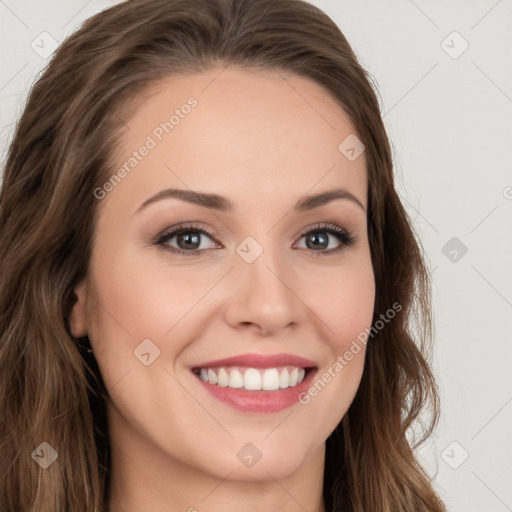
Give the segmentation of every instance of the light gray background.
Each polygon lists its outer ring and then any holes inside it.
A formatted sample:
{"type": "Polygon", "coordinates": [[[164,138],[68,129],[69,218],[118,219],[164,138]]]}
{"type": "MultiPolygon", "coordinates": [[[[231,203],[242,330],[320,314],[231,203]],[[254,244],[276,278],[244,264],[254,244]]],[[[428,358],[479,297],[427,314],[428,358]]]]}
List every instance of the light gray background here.
{"type": "MultiPolygon", "coordinates": [[[[436,475],[433,482],[452,512],[512,512],[512,387],[511,383],[512,263],[512,81],[511,0],[474,1],[378,0],[315,0],[311,1],[328,13],[342,29],[362,63],[375,77],[381,94],[384,118],[394,149],[400,194],[414,220],[426,252],[433,279],[436,322],[435,372],[441,389],[443,412],[441,424],[432,440],[419,453],[430,472],[436,475]],[[461,243],[468,248],[463,255],[461,243]]],[[[15,120],[22,110],[28,89],[47,61],[32,48],[31,44],[41,53],[51,48],[49,34],[59,43],[87,17],[115,3],[104,0],[32,1],[0,0],[0,116],[2,161],[13,132],[15,120]]]]}

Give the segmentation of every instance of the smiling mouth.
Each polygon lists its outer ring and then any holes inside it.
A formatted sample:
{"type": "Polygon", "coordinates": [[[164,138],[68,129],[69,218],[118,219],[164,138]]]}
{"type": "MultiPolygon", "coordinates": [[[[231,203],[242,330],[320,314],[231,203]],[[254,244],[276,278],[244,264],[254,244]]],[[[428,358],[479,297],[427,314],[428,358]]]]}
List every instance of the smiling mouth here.
{"type": "Polygon", "coordinates": [[[193,373],[204,382],[217,386],[250,391],[276,391],[281,389],[292,388],[300,384],[313,368],[292,366],[286,366],[271,368],[256,368],[236,366],[225,367],[193,368],[193,373]]]}

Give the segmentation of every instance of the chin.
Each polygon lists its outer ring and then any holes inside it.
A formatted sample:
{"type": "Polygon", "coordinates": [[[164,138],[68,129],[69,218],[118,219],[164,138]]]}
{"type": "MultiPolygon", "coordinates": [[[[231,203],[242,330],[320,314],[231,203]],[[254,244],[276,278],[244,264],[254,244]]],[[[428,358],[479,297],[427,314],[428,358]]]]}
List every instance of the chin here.
{"type": "Polygon", "coordinates": [[[242,441],[238,440],[233,443],[237,448],[233,449],[227,447],[221,448],[215,452],[209,451],[212,457],[208,462],[216,467],[209,466],[209,473],[214,474],[218,478],[224,479],[229,473],[228,480],[237,481],[266,481],[285,478],[298,471],[308,458],[307,447],[298,440],[286,443],[282,443],[277,440],[273,441],[265,440],[266,433],[261,435],[261,441],[256,440],[256,436],[252,436],[253,441],[242,441]]]}

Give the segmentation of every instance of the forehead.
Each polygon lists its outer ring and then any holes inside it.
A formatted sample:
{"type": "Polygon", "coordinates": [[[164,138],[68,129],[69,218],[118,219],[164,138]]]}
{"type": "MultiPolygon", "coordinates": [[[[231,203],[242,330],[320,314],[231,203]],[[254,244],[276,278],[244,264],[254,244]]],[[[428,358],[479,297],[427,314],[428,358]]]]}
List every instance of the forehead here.
{"type": "Polygon", "coordinates": [[[340,186],[347,188],[366,206],[366,163],[364,153],[352,162],[339,149],[340,143],[355,132],[348,115],[321,85],[307,78],[277,71],[249,70],[229,67],[212,69],[199,73],[171,76],[155,84],[143,95],[137,98],[137,108],[126,121],[116,153],[116,169],[130,162],[126,169],[130,172],[110,195],[112,200],[124,199],[135,202],[163,188],[175,187],[219,193],[229,196],[237,206],[246,206],[263,198],[276,199],[286,193],[295,199],[305,194],[340,186]]]}

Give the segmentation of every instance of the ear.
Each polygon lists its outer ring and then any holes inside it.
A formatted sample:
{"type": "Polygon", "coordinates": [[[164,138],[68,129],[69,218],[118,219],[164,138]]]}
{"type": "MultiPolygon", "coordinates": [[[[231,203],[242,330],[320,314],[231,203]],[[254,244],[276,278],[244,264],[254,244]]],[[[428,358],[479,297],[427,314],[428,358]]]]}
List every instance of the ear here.
{"type": "Polygon", "coordinates": [[[72,307],[69,318],[69,322],[72,334],[76,338],[82,337],[87,335],[87,320],[86,309],[87,285],[85,279],[77,285],[74,290],[74,294],[76,298],[75,302],[72,307]]]}

